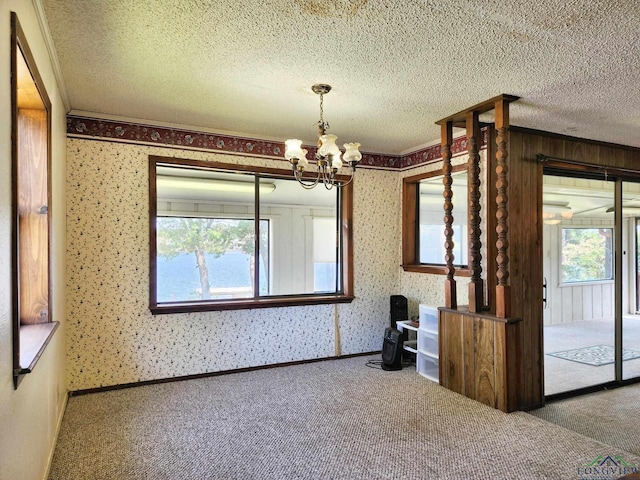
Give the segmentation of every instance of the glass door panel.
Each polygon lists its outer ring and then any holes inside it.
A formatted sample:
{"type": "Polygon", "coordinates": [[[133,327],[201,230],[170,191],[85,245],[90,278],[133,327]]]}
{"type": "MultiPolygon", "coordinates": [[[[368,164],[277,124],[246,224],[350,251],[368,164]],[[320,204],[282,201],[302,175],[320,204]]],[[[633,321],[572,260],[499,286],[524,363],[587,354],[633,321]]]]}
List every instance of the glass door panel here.
{"type": "Polygon", "coordinates": [[[615,380],[615,277],[614,273],[615,231],[614,207],[615,201],[615,182],[554,175],[543,175],[543,268],[546,288],[544,302],[545,395],[552,395],[585,388],[615,380]]]}
{"type": "Polygon", "coordinates": [[[640,296],[639,292],[640,286],[639,278],[640,254],[640,183],[623,182],[623,196],[622,214],[623,248],[622,301],[622,319],[621,338],[622,352],[621,356],[622,364],[622,379],[627,380],[633,378],[640,377],[640,317],[639,313],[640,296]]]}

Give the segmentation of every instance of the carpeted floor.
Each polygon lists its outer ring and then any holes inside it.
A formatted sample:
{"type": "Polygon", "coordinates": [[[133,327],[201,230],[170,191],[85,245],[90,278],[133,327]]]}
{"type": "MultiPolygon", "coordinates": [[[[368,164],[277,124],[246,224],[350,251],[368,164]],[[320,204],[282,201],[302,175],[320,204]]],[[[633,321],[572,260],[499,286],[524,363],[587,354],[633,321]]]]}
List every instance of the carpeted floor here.
{"type": "Polygon", "coordinates": [[[504,414],[445,389],[415,373],[412,367],[394,373],[365,367],[367,357],[350,358],[79,396],[70,398],[53,459],[49,480],[208,479],[559,479],[578,478],[580,469],[603,457],[621,458],[630,465],[640,466],[640,457],[612,444],[606,444],[525,413],[504,414]]]}
{"type": "Polygon", "coordinates": [[[640,383],[623,387],[550,403],[545,408],[529,412],[533,415],[618,448],[640,456],[640,383]]]}

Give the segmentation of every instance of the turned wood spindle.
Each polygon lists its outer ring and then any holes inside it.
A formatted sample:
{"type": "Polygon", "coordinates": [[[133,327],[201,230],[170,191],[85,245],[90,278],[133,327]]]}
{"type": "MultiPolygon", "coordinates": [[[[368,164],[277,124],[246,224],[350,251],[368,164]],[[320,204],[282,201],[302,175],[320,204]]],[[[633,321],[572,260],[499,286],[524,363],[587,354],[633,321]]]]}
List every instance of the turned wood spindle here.
{"type": "Polygon", "coordinates": [[[509,103],[503,100],[498,100],[495,105],[496,142],[497,147],[496,154],[496,177],[496,204],[497,208],[496,213],[497,222],[496,231],[497,237],[496,241],[497,255],[496,260],[497,264],[496,309],[496,315],[501,318],[508,318],[511,314],[509,275],[509,242],[508,235],[509,231],[508,212],[508,176],[509,168],[507,160],[508,156],[507,144],[508,140],[509,114],[509,103]]]}
{"type": "Polygon", "coordinates": [[[457,288],[454,276],[455,272],[453,247],[454,249],[453,232],[453,212],[452,169],[451,160],[452,154],[451,150],[453,122],[446,122],[441,125],[441,150],[443,161],[443,183],[444,189],[443,193],[444,201],[445,245],[446,252],[445,257],[446,266],[445,295],[445,306],[448,308],[457,308],[457,288]]]}
{"type": "Polygon", "coordinates": [[[481,245],[480,189],[480,166],[479,143],[480,135],[478,111],[471,111],[466,114],[466,126],[469,158],[468,163],[468,184],[469,226],[468,233],[469,255],[469,265],[471,276],[469,286],[469,311],[474,312],[481,312],[484,301],[483,283],[481,276],[482,272],[481,261],[481,245]]]}

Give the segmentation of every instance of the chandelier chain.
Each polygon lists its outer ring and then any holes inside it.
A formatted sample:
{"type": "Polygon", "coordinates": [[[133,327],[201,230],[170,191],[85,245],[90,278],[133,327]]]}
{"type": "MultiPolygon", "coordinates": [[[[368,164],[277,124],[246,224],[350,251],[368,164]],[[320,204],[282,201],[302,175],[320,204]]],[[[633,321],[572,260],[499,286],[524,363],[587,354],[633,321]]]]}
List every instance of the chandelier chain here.
{"type": "Polygon", "coordinates": [[[329,128],[329,126],[328,122],[325,122],[323,116],[324,111],[323,110],[323,101],[324,93],[319,93],[320,99],[320,119],[318,123],[319,130],[320,130],[322,135],[324,135],[329,128]]]}

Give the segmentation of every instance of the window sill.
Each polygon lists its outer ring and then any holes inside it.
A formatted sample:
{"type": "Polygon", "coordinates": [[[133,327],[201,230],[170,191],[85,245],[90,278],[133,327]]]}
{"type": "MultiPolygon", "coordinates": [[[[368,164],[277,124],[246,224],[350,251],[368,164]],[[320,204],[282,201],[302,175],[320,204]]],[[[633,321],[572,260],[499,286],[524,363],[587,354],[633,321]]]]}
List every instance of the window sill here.
{"type": "Polygon", "coordinates": [[[345,295],[311,295],[305,296],[298,295],[289,297],[282,297],[239,299],[220,301],[213,301],[205,303],[199,302],[168,303],[150,306],[150,310],[153,315],[196,312],[216,311],[281,307],[314,305],[327,304],[350,303],[354,300],[355,296],[345,295]]]}
{"type": "Polygon", "coordinates": [[[18,370],[14,372],[14,383],[16,387],[21,380],[23,375],[31,373],[59,325],[59,322],[49,322],[45,323],[20,326],[19,332],[20,338],[20,366],[18,370]]]}
{"type": "MultiPolygon", "coordinates": [[[[420,264],[403,264],[402,267],[405,272],[426,273],[431,274],[444,275],[448,274],[445,266],[424,265],[420,264]]],[[[466,277],[470,277],[471,275],[470,270],[467,268],[454,267],[455,269],[455,276],[466,277]]]]}
{"type": "Polygon", "coordinates": [[[560,283],[557,288],[580,287],[584,287],[604,285],[612,285],[616,282],[613,280],[592,280],[594,281],[570,282],[560,283]]]}

